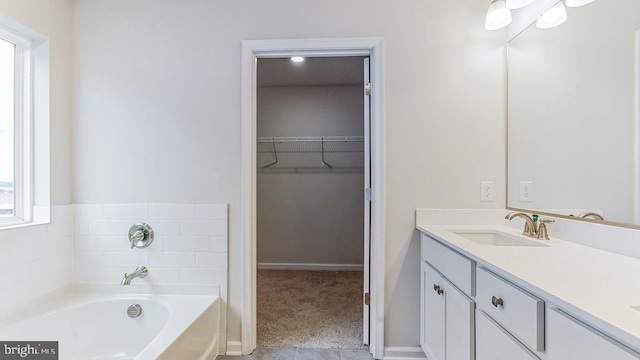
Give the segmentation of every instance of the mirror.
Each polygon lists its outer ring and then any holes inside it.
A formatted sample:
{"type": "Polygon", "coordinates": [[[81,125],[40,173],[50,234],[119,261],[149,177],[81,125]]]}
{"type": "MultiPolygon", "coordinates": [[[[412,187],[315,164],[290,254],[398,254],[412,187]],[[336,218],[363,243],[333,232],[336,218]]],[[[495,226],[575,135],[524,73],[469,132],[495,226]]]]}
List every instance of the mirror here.
{"type": "Polygon", "coordinates": [[[605,221],[632,227],[640,225],[639,137],[638,110],[640,79],[640,0],[596,0],[586,5],[567,9],[567,22],[551,29],[538,29],[534,23],[511,40],[508,45],[508,208],[560,215],[577,216],[586,212],[594,212],[603,216],[605,221]]]}

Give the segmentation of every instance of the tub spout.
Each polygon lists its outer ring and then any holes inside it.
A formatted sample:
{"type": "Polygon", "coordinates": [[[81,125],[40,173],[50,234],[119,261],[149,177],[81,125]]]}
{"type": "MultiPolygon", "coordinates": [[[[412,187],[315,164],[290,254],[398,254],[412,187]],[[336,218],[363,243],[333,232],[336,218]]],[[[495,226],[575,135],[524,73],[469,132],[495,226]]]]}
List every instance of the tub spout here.
{"type": "Polygon", "coordinates": [[[123,278],[121,282],[121,285],[130,285],[131,281],[135,278],[140,277],[138,278],[143,278],[147,276],[148,272],[148,269],[144,266],[142,265],[137,267],[135,272],[129,274],[125,273],[123,278]]]}

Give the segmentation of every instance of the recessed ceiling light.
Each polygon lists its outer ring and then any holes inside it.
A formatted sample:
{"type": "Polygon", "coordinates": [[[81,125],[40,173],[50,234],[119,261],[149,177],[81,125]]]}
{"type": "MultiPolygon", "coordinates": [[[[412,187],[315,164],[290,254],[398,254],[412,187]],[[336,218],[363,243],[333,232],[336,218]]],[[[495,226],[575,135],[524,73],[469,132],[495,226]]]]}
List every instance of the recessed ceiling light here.
{"type": "Polygon", "coordinates": [[[300,63],[304,61],[305,60],[304,57],[298,56],[293,56],[295,57],[291,57],[291,61],[296,63],[300,63]]]}

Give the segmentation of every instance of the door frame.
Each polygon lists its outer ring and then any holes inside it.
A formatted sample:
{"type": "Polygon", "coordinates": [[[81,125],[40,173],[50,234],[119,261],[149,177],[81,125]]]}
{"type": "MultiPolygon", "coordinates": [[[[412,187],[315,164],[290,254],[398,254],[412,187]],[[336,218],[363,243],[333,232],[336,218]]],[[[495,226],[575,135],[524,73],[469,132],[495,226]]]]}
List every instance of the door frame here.
{"type": "Polygon", "coordinates": [[[241,354],[250,354],[257,346],[256,293],[257,241],[257,187],[256,153],[257,129],[256,97],[257,91],[257,59],[298,55],[303,56],[325,56],[329,57],[348,56],[369,56],[371,73],[371,169],[372,193],[370,287],[370,351],[375,359],[382,359],[384,350],[384,298],[385,206],[384,147],[384,117],[383,38],[335,38],[331,39],[290,39],[268,40],[246,40],[242,42],[241,159],[241,201],[240,205],[241,237],[241,333],[241,354]]]}

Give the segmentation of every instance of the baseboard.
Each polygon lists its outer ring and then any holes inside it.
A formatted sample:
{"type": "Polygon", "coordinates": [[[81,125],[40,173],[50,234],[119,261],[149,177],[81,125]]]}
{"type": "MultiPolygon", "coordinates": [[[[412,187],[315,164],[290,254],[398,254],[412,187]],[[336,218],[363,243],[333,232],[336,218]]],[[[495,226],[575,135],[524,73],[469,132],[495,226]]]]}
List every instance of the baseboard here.
{"type": "Polygon", "coordinates": [[[320,264],[286,263],[257,263],[257,270],[305,270],[328,271],[363,271],[364,268],[362,264],[320,264]]]}
{"type": "Polygon", "coordinates": [[[385,347],[383,360],[422,360],[427,359],[421,347],[385,347]]]}
{"type": "Polygon", "coordinates": [[[227,341],[226,354],[228,356],[241,356],[242,354],[242,345],[240,341],[227,341]]]}

